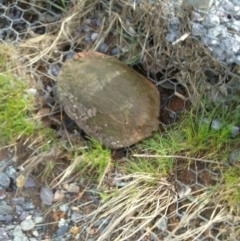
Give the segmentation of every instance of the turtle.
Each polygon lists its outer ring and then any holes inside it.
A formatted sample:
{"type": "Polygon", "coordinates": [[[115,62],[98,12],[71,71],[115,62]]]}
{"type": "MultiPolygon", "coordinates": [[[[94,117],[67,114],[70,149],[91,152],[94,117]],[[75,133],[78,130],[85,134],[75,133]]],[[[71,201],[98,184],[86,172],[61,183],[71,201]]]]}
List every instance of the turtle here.
{"type": "Polygon", "coordinates": [[[72,58],[64,62],[58,75],[56,83],[56,87],[57,97],[66,114],[89,136],[97,140],[107,147],[114,149],[122,148],[130,146],[152,135],[152,133],[158,129],[159,124],[160,94],[156,86],[142,75],[115,57],[95,52],[78,52],[72,58]]]}

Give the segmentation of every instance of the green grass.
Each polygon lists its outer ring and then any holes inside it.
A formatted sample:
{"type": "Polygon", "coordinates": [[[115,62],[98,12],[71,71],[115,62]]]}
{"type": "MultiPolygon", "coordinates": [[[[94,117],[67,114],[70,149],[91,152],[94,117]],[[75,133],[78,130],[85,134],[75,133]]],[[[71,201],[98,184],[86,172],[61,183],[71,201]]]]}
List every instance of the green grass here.
{"type": "Polygon", "coordinates": [[[18,137],[22,135],[29,135],[33,133],[35,129],[35,123],[29,120],[30,116],[29,109],[29,104],[31,101],[31,96],[28,96],[25,92],[26,88],[26,84],[22,81],[18,80],[14,80],[10,73],[0,74],[0,139],[2,143],[6,143],[11,142],[18,137]]]}
{"type": "Polygon", "coordinates": [[[97,141],[93,139],[90,139],[89,145],[88,149],[83,151],[81,156],[81,160],[80,161],[76,167],[76,171],[83,177],[93,181],[98,181],[99,185],[101,185],[103,180],[103,179],[109,170],[112,164],[111,161],[111,154],[109,149],[102,147],[102,145],[97,141]]]}
{"type": "Polygon", "coordinates": [[[58,9],[63,12],[67,12],[67,8],[66,4],[64,0],[60,0],[56,3],[54,3],[50,0],[48,2],[48,3],[57,9],[58,9]]]}
{"type": "Polygon", "coordinates": [[[187,166],[195,159],[199,162],[203,162],[207,161],[212,162],[208,168],[215,168],[222,176],[219,181],[218,185],[214,189],[217,193],[221,192],[223,193],[222,200],[228,204],[231,210],[236,210],[236,207],[240,208],[239,206],[240,200],[240,190],[239,186],[240,178],[240,174],[239,167],[232,167],[228,162],[228,156],[230,152],[237,148],[240,148],[240,137],[232,138],[230,134],[233,126],[237,124],[240,118],[240,112],[233,109],[227,109],[221,106],[213,106],[205,102],[205,109],[193,109],[184,114],[176,125],[166,129],[162,135],[156,134],[151,138],[144,140],[137,148],[137,152],[142,155],[135,155],[139,157],[129,164],[128,169],[129,172],[151,173],[155,176],[160,175],[166,176],[174,172],[174,161],[180,158],[187,166]],[[211,128],[211,121],[215,119],[219,120],[222,124],[220,129],[216,130],[211,128]],[[206,124],[202,119],[206,117],[210,120],[206,124]]]}

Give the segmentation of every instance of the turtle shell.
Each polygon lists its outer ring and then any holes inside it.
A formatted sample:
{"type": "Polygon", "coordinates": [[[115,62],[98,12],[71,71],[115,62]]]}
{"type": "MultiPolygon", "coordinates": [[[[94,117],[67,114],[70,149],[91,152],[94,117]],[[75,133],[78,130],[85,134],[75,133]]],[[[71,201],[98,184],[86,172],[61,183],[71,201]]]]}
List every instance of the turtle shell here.
{"type": "Polygon", "coordinates": [[[160,100],[159,92],[155,86],[148,80],[137,72],[115,58],[103,54],[92,52],[82,52],[74,55],[73,59],[66,61],[63,65],[58,76],[57,83],[57,95],[67,115],[76,122],[77,125],[88,135],[98,140],[104,145],[111,148],[120,148],[129,146],[151,135],[153,131],[157,130],[159,123],[158,118],[159,114],[160,100]]]}

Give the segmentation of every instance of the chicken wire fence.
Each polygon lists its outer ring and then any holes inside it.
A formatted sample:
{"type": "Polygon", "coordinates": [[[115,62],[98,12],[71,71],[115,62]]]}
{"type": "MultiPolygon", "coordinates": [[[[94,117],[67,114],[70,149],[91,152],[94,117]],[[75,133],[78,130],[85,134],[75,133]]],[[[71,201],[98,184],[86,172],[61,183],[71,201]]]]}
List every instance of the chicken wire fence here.
{"type": "MultiPolygon", "coordinates": [[[[77,52],[90,49],[107,54],[119,56],[130,51],[128,47],[130,45],[136,52],[134,39],[130,37],[135,35],[137,30],[132,27],[134,20],[130,17],[122,20],[119,13],[127,6],[131,13],[145,7],[150,12],[161,5],[167,14],[162,19],[168,27],[163,31],[165,42],[177,52],[178,48],[173,48],[188,39],[192,39],[207,51],[202,56],[204,62],[205,54],[208,53],[213,62],[210,67],[206,65],[198,70],[203,72],[205,77],[204,85],[209,94],[209,98],[215,101],[224,101],[232,100],[240,91],[240,5],[238,0],[216,0],[211,2],[203,8],[191,5],[191,14],[186,15],[188,29],[182,34],[182,20],[178,13],[185,8],[180,1],[128,0],[118,1],[92,1],[92,10],[85,9],[83,3],[82,8],[87,13],[78,19],[74,18],[80,13],[73,12],[77,1],[67,0],[63,1],[55,0],[50,1],[38,0],[21,1],[7,0],[0,0],[0,42],[14,47],[19,53],[18,57],[27,66],[25,70],[42,88],[42,97],[46,102],[48,106],[54,105],[53,89],[54,83],[63,63],[77,52]],[[130,35],[126,36],[122,34],[123,38],[119,41],[111,31],[111,20],[108,24],[107,29],[112,38],[108,38],[102,31],[104,24],[104,16],[111,13],[120,22],[125,20],[125,25],[130,35]],[[108,12],[104,13],[104,6],[108,6],[108,12]],[[73,19],[72,24],[67,23],[73,19]],[[22,48],[26,52],[21,52],[22,48]]],[[[210,185],[214,185],[211,180],[205,184],[205,176],[212,180],[219,178],[219,174],[206,165],[200,168],[196,165],[191,166],[185,174],[190,177],[186,179],[179,173],[175,173],[175,180],[178,191],[184,195],[173,204],[171,213],[159,223],[160,236],[167,240],[182,240],[181,235],[189,230],[205,225],[205,232],[189,234],[189,240],[240,240],[235,231],[240,224],[239,220],[236,221],[227,216],[225,221],[214,219],[214,204],[206,204],[200,213],[195,213],[187,209],[188,205],[194,202],[195,197],[193,193],[210,185]],[[189,216],[186,223],[184,223],[186,212],[189,216]],[[179,223],[185,224],[179,228],[179,223]]],[[[173,68],[176,59],[172,53],[168,56],[161,56],[163,62],[169,62],[169,64],[158,64],[157,71],[154,71],[155,65],[147,61],[142,65],[131,56],[128,63],[133,65],[137,70],[145,72],[146,76],[154,82],[162,93],[162,103],[165,103],[164,110],[165,122],[170,123],[176,118],[176,114],[189,106],[190,101],[186,89],[189,83],[181,82],[183,76],[187,77],[186,72],[179,77],[180,67],[186,60],[184,55],[177,68],[173,68]]],[[[144,39],[150,40],[142,48],[157,42],[151,34],[144,39]]],[[[195,57],[191,54],[192,62],[198,62],[199,55],[195,57]]],[[[148,17],[143,17],[142,21],[147,21],[148,17]]],[[[160,56],[159,49],[156,56],[160,56]]]]}

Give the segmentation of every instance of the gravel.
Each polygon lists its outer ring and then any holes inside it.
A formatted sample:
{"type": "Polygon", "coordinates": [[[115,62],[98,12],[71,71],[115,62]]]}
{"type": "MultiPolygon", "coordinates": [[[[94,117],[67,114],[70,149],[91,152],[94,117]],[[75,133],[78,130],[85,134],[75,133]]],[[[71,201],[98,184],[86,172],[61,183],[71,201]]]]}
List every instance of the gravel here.
{"type": "MultiPolygon", "coordinates": [[[[80,187],[81,183],[68,183],[60,187],[53,190],[51,188],[43,186],[39,181],[37,183],[30,175],[27,180],[20,195],[16,197],[15,189],[17,177],[17,171],[10,158],[0,160],[0,165],[4,166],[3,170],[0,174],[0,181],[1,185],[0,196],[0,241],[37,241],[54,239],[58,241],[71,241],[77,238],[81,240],[81,235],[78,228],[74,235],[69,231],[75,228],[77,223],[85,218],[84,213],[76,207],[72,201],[74,198],[80,194],[80,187]],[[53,198],[56,192],[64,194],[60,204],[56,206],[56,202],[59,202],[59,199],[55,200],[53,198]],[[47,221],[44,211],[49,210],[52,212],[51,219],[47,221]],[[50,222],[52,225],[45,225],[50,222]],[[52,230],[47,233],[45,232],[48,230],[52,230]],[[53,226],[55,222],[57,225],[53,226]]],[[[101,226],[100,230],[103,230],[108,221],[102,218],[94,227],[98,228],[100,224],[101,226]]],[[[90,199],[98,206],[99,204],[95,196],[95,199],[91,193],[87,198],[89,203],[90,199]]],[[[83,229],[87,230],[87,226],[83,229]]],[[[84,203],[87,202],[83,200],[84,203]]]]}

